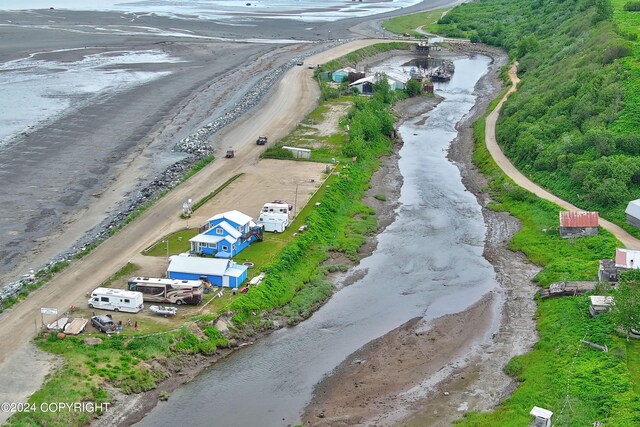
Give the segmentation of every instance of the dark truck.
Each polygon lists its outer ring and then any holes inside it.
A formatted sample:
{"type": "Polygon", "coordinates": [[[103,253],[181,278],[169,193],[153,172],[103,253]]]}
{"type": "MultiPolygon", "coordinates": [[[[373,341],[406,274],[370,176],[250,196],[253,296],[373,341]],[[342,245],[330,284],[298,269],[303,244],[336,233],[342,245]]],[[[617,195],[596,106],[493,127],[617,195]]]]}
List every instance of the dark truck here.
{"type": "Polygon", "coordinates": [[[117,329],[117,327],[113,321],[111,315],[100,315],[91,317],[91,322],[94,327],[100,331],[108,334],[115,333],[117,329]]]}
{"type": "Polygon", "coordinates": [[[265,145],[267,142],[267,137],[265,136],[259,136],[256,142],[257,145],[265,145]]]}

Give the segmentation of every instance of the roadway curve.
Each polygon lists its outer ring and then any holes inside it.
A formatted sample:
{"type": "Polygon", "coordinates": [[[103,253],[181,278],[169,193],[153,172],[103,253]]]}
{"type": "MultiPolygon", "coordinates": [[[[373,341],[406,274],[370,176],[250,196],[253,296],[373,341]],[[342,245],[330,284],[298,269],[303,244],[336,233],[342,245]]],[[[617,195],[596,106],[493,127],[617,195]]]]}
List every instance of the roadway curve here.
{"type": "MultiPolygon", "coordinates": [[[[530,180],[519,171],[504,154],[497,143],[495,133],[496,123],[499,116],[499,111],[509,95],[517,90],[517,86],[520,80],[517,75],[517,63],[513,65],[508,74],[511,81],[512,85],[502,98],[495,108],[486,118],[485,137],[486,146],[494,160],[506,175],[512,179],[515,183],[533,193],[539,197],[554,203],[564,209],[572,211],[583,211],[583,210],[556,196],[541,187],[530,180]]],[[[640,249],[640,240],[634,237],[617,225],[600,217],[599,225],[613,234],[626,248],[635,249],[640,249]]]]}

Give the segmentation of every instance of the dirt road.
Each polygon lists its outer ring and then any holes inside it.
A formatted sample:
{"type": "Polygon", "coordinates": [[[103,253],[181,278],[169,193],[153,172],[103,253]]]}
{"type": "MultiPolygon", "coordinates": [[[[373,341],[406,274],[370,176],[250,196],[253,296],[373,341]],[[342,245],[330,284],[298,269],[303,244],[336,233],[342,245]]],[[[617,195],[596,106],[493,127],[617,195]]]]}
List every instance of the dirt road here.
{"type": "MultiPolygon", "coordinates": [[[[288,71],[266,99],[251,112],[220,133],[215,139],[225,142],[219,147],[232,147],[236,152],[235,159],[225,159],[222,152],[215,154],[219,158],[190,179],[173,190],[124,229],[103,243],[90,254],[73,264],[40,289],[34,292],[24,301],[0,315],[0,343],[0,372],[8,373],[28,370],[32,374],[22,376],[0,375],[1,401],[22,401],[39,388],[50,365],[41,363],[43,358],[30,343],[35,334],[34,322],[40,323],[40,307],[54,307],[61,311],[67,310],[72,304],[109,277],[144,249],[168,233],[185,227],[185,222],[178,219],[182,204],[187,199],[199,200],[235,174],[250,170],[258,161],[258,157],[265,147],[255,145],[256,136],[262,134],[269,135],[270,141],[277,141],[291,131],[317,104],[320,91],[312,77],[312,71],[305,67],[295,67],[288,71]],[[34,357],[24,357],[26,347],[31,347],[34,357]]],[[[360,40],[336,47],[307,59],[308,63],[323,63],[357,49],[378,42],[378,40],[360,40]]]]}
{"type": "MultiPolygon", "coordinates": [[[[496,140],[495,129],[500,109],[510,94],[517,90],[517,85],[520,80],[517,75],[517,62],[508,72],[512,85],[495,108],[486,118],[485,137],[486,145],[494,160],[507,176],[509,176],[515,183],[533,193],[539,197],[552,202],[566,210],[577,211],[583,210],[559,198],[528,179],[517,169],[503,153],[496,140]]],[[[610,232],[628,248],[635,249],[640,249],[640,240],[632,236],[619,226],[601,218],[599,218],[599,225],[610,232]]]]}

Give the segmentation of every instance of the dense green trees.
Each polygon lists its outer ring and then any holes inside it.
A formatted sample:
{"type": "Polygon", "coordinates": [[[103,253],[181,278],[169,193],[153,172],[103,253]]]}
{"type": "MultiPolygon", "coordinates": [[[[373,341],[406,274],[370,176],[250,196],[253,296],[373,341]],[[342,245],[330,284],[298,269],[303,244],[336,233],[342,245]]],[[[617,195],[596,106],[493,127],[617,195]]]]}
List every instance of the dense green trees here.
{"type": "Polygon", "coordinates": [[[613,11],[610,0],[486,0],[462,5],[452,10],[441,21],[443,30],[446,34],[473,36],[486,43],[502,47],[520,62],[519,73],[522,80],[519,91],[510,97],[503,110],[497,126],[497,138],[506,153],[522,171],[560,196],[584,208],[599,210],[605,216],[624,223],[623,211],[629,199],[640,197],[640,132],[634,108],[627,108],[624,122],[617,122],[626,105],[636,95],[627,79],[636,77],[624,71],[621,59],[632,53],[632,38],[629,34],[619,35],[612,21],[613,11]]]}

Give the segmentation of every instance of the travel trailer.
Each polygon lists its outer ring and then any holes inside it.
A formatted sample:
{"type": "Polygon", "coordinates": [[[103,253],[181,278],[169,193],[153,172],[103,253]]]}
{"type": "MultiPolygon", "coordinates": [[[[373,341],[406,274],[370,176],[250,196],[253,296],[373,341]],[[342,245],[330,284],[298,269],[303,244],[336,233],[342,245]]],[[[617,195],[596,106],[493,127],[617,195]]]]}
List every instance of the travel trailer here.
{"type": "Polygon", "coordinates": [[[288,214],[278,213],[261,213],[257,222],[257,224],[264,227],[264,231],[271,232],[284,232],[289,225],[289,218],[288,214]]]}
{"type": "Polygon", "coordinates": [[[284,201],[275,201],[270,203],[265,203],[262,208],[256,224],[263,226],[265,232],[284,232],[290,223],[289,216],[293,207],[284,201]]]}
{"type": "Polygon", "coordinates": [[[136,313],[144,308],[143,301],[143,294],[140,292],[136,292],[118,289],[104,288],[99,287],[92,291],[91,297],[88,301],[89,307],[99,309],[136,313]]]}
{"type": "Polygon", "coordinates": [[[286,203],[281,203],[273,202],[271,203],[265,203],[261,209],[261,213],[274,213],[285,214],[289,215],[291,211],[292,206],[286,203]]]}
{"type": "Polygon", "coordinates": [[[188,304],[197,305],[202,299],[204,288],[202,280],[185,280],[161,278],[131,277],[128,281],[128,290],[142,292],[144,301],[153,302],[179,304],[188,304]]]}

